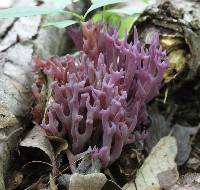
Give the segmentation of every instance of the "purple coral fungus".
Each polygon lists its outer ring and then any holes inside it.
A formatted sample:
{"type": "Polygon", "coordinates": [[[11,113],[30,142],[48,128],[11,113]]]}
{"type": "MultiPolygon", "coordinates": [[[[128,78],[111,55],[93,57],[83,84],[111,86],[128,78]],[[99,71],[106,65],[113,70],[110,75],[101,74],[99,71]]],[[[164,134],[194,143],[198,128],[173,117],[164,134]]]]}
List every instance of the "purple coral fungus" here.
{"type": "Polygon", "coordinates": [[[82,23],[82,31],[83,41],[78,43],[82,45],[82,50],[78,59],[71,55],[67,55],[62,57],[54,57],[48,60],[43,60],[37,59],[36,63],[46,74],[54,79],[52,84],[53,100],[48,108],[47,115],[43,121],[42,127],[53,135],[60,136],[66,136],[71,144],[73,154],[78,154],[84,151],[89,147],[93,147],[92,158],[99,158],[104,168],[113,162],[120,156],[123,146],[125,145],[144,138],[146,134],[146,130],[140,126],[148,125],[148,114],[146,108],[146,104],[156,96],[158,95],[162,80],[163,75],[168,65],[166,54],[159,45],[159,38],[158,34],[153,35],[149,49],[144,48],[138,39],[136,28],[134,30],[134,41],[129,44],[127,41],[127,37],[123,40],[119,40],[117,30],[111,27],[106,31],[101,23],[94,24],[91,22],[82,23]]]}

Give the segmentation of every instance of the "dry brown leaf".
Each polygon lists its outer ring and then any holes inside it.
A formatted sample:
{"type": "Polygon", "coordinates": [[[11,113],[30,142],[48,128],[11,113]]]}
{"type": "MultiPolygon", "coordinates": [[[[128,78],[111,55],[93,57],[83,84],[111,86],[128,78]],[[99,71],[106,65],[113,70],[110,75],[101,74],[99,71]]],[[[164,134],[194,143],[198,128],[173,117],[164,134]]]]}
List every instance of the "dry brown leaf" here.
{"type": "Polygon", "coordinates": [[[55,182],[55,180],[52,176],[51,174],[50,177],[50,189],[53,190],[58,190],[57,186],[55,182]]]}
{"type": "Polygon", "coordinates": [[[176,140],[174,137],[170,136],[166,136],[161,139],[158,143],[152,150],[149,156],[147,157],[142,166],[138,171],[136,177],[135,183],[136,183],[137,190],[160,190],[165,187],[168,186],[168,187],[174,184],[178,180],[179,176],[177,169],[176,162],[175,164],[175,159],[177,152],[177,145],[176,140]]]}
{"type": "Polygon", "coordinates": [[[13,127],[17,125],[18,123],[18,122],[16,118],[9,110],[9,109],[4,106],[0,103],[0,129],[2,128],[9,127],[13,127]]]}
{"type": "Polygon", "coordinates": [[[95,173],[86,175],[82,175],[77,173],[71,176],[69,186],[69,190],[101,190],[101,189],[105,183],[106,183],[107,179],[105,175],[101,173],[95,173]]]}
{"type": "Polygon", "coordinates": [[[41,150],[48,156],[52,163],[56,162],[55,161],[55,157],[54,153],[53,148],[46,135],[45,131],[39,126],[35,126],[25,137],[22,141],[21,140],[20,146],[25,147],[39,148],[41,150]]]}
{"type": "Polygon", "coordinates": [[[12,172],[13,175],[8,177],[7,185],[6,189],[7,187],[7,190],[12,190],[17,189],[20,184],[21,184],[23,180],[23,176],[24,177],[22,173],[17,171],[12,172]]]}
{"type": "Polygon", "coordinates": [[[200,158],[199,157],[195,158],[197,157],[190,157],[188,161],[187,162],[187,168],[188,168],[192,169],[196,171],[200,166],[200,158]]]}
{"type": "Polygon", "coordinates": [[[8,108],[2,104],[0,102],[0,189],[3,190],[5,189],[4,178],[5,175],[7,170],[10,166],[10,160],[12,157],[13,150],[15,150],[16,149],[18,137],[20,133],[22,130],[23,129],[19,127],[19,124],[15,116],[10,112],[8,108]]]}
{"type": "Polygon", "coordinates": [[[184,126],[177,124],[173,127],[173,133],[177,140],[178,149],[178,153],[176,158],[176,162],[178,166],[183,165],[188,159],[190,155],[191,149],[190,137],[195,135],[198,132],[199,128],[200,127],[194,127],[184,126]]]}
{"type": "Polygon", "coordinates": [[[56,158],[62,151],[67,150],[68,146],[68,143],[66,139],[65,141],[65,139],[54,136],[48,136],[48,138],[52,145],[55,156],[56,158]]]}
{"type": "Polygon", "coordinates": [[[128,182],[130,183],[126,183],[123,187],[122,190],[136,190],[136,187],[134,182],[128,182]]]}

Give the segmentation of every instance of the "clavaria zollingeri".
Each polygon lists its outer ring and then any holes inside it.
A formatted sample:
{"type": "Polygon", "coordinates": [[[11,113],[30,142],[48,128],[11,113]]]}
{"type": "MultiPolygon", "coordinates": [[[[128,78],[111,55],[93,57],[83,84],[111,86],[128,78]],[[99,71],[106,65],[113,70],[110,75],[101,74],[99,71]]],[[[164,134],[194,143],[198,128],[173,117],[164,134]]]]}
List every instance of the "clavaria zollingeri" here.
{"type": "Polygon", "coordinates": [[[158,95],[164,73],[168,65],[166,54],[159,45],[159,38],[158,34],[154,34],[149,48],[147,49],[139,42],[136,27],[134,30],[133,42],[128,43],[127,38],[120,40],[116,29],[110,27],[106,30],[101,22],[94,24],[90,21],[82,24],[82,30],[80,34],[70,32],[75,41],[77,35],[78,39],[77,43],[82,49],[78,58],[71,55],[67,55],[62,57],[53,57],[48,60],[37,59],[36,64],[42,71],[54,80],[52,84],[53,99],[48,107],[47,114],[41,126],[50,134],[67,138],[72,146],[71,150],[73,154],[78,154],[86,151],[88,147],[92,147],[92,156],[95,160],[97,158],[101,161],[103,168],[112,163],[120,156],[123,146],[138,140],[142,140],[146,135],[146,126],[148,125],[149,119],[146,108],[146,104],[156,96],[158,95]]]}

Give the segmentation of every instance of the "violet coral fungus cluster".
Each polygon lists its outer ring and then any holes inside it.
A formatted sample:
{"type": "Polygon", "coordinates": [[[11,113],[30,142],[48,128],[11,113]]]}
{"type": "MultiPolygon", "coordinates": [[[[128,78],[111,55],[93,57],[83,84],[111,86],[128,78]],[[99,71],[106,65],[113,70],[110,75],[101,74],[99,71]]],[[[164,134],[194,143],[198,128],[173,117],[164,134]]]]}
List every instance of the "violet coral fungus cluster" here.
{"type": "Polygon", "coordinates": [[[63,57],[54,57],[48,60],[43,60],[37,59],[36,63],[43,71],[46,74],[55,80],[52,84],[53,100],[48,108],[47,115],[42,124],[43,128],[53,135],[60,136],[66,136],[71,144],[73,154],[77,154],[85,151],[89,147],[93,147],[92,158],[99,158],[103,166],[105,167],[114,162],[120,156],[123,146],[125,145],[144,138],[146,134],[146,130],[144,126],[148,125],[148,114],[146,108],[146,104],[159,93],[164,72],[165,72],[168,65],[166,54],[159,45],[159,38],[158,33],[154,35],[149,49],[144,48],[138,39],[138,35],[136,29],[134,29],[134,40],[129,44],[126,37],[123,41],[118,38],[117,30],[111,27],[106,31],[102,23],[93,24],[92,22],[87,22],[82,24],[82,31],[83,41],[79,41],[79,45],[82,44],[82,50],[78,59],[71,55],[67,55],[63,57]]]}

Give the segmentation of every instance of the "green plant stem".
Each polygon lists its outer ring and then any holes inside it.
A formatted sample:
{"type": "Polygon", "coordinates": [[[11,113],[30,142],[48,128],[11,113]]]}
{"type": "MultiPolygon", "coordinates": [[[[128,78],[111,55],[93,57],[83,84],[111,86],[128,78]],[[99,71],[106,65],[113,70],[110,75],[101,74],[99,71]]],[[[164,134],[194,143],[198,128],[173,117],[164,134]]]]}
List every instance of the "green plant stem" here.
{"type": "Polygon", "coordinates": [[[84,17],[74,12],[68,11],[64,11],[67,13],[68,13],[77,18],[81,21],[84,21],[83,18],[84,17]]]}

